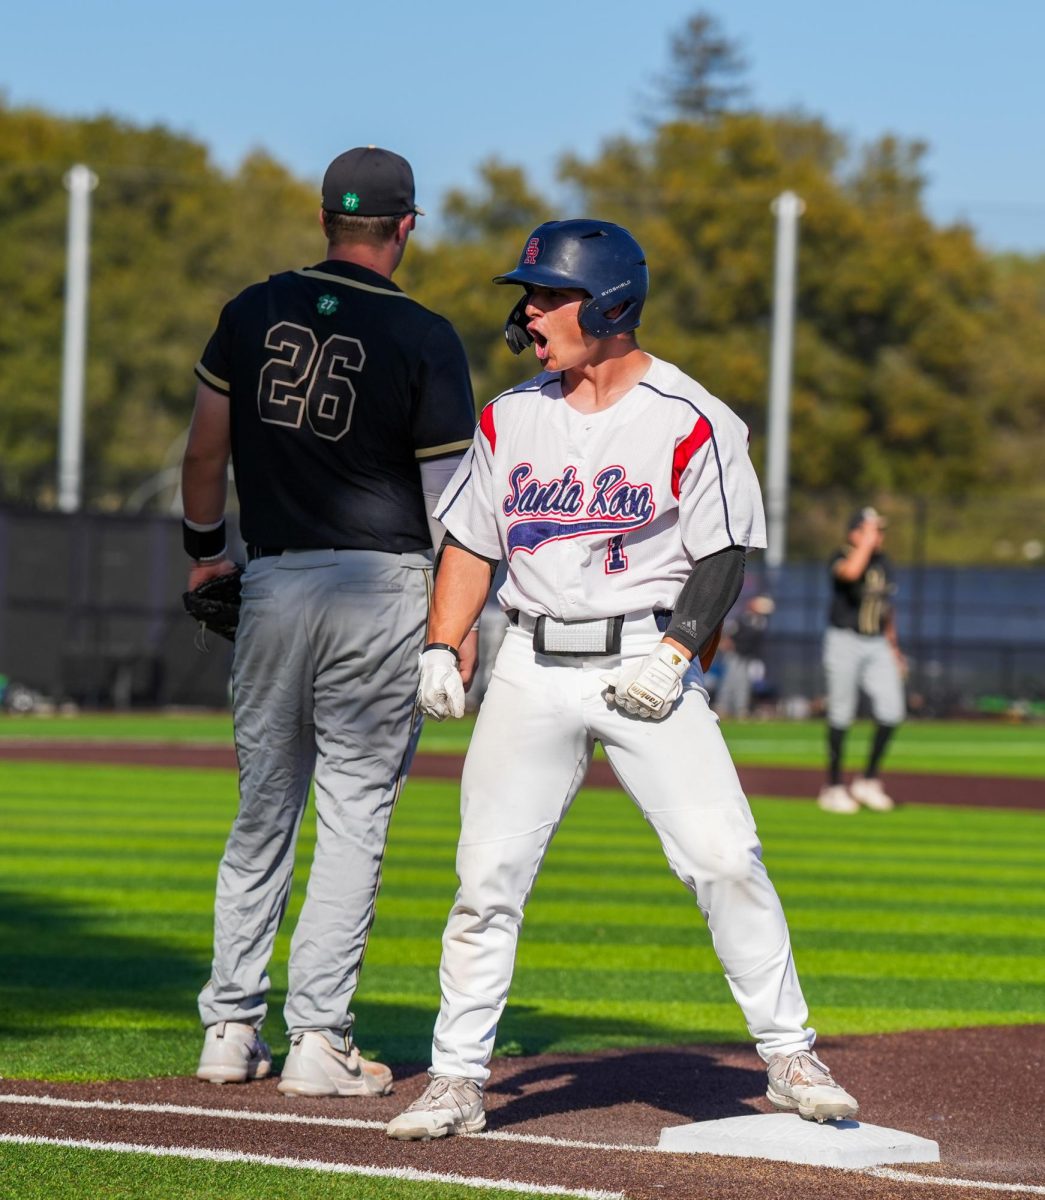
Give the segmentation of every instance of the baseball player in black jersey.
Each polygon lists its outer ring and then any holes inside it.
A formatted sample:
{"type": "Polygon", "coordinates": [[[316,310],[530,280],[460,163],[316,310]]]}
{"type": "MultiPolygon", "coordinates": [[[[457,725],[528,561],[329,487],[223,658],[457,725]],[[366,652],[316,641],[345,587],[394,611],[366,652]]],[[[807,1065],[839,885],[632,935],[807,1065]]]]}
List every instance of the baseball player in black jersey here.
{"type": "Polygon", "coordinates": [[[878,779],[878,770],[889,739],[905,716],[904,684],[905,663],[898,644],[892,602],[895,590],[891,565],[882,551],[885,521],[873,508],[865,507],[853,515],[848,526],[847,545],[835,553],[831,561],[832,594],[828,628],[825,635],[823,657],[827,685],[828,779],[818,798],[819,807],[833,813],[854,813],[862,806],[885,812],[894,806],[878,779]],[[876,724],[865,774],[845,788],[842,775],[843,751],[846,732],[854,720],[861,690],[867,695],[876,724]]]}
{"type": "MultiPolygon", "coordinates": [[[[235,568],[226,554],[224,519],[228,459],[231,455],[247,556],[233,666],[233,715],[240,776],[240,804],[218,872],[212,973],[198,1000],[206,1035],[197,1075],[214,1083],[239,1082],[268,1075],[272,1057],[258,1034],[267,1011],[268,962],[291,887],[295,842],[313,777],[318,838],[305,901],[292,938],[285,1015],[291,1045],[278,1090],[293,1095],[383,1094],[392,1087],[388,1068],[362,1059],[352,1041],[351,1004],[373,915],[389,819],[421,730],[414,704],[430,594],[433,549],[442,535],[431,509],[471,441],[475,418],[467,362],[451,324],[407,297],[392,281],[417,216],[412,170],[406,160],[386,150],[361,146],[334,159],[324,176],[321,219],[328,243],[326,261],[251,286],[227,304],[195,370],[199,381],[183,469],[186,549],[192,559],[189,588],[235,568]]],[[[474,669],[474,635],[463,657],[466,672],[474,669]]]]}

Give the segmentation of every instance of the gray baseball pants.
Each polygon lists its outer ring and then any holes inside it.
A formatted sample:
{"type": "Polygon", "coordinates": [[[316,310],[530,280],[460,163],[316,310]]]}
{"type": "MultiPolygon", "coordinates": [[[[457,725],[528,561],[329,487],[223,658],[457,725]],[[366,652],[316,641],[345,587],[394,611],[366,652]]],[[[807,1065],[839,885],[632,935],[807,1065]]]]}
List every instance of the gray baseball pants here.
{"type": "Polygon", "coordinates": [[[290,1037],[305,1030],[322,1030],[334,1044],[343,1046],[353,1024],[350,1009],[373,917],[389,821],[415,749],[421,725],[415,707],[419,653],[423,644],[431,585],[431,562],[425,555],[314,549],[255,559],[244,573],[242,610],[233,661],[233,707],[241,802],[218,870],[212,972],[199,997],[199,1012],[205,1027],[225,1019],[260,1026],[267,1013],[268,963],[290,893],[296,840],[314,775],[317,836],[306,896],[291,942],[285,1019],[290,1037]]]}
{"type": "Polygon", "coordinates": [[[902,722],[906,714],[903,683],[895,656],[885,636],[869,636],[845,629],[831,627],[826,632],[823,647],[823,662],[827,686],[827,722],[832,728],[846,729],[854,722],[861,689],[868,696],[875,721],[882,725],[895,726],[902,722]]]}
{"type": "Polygon", "coordinates": [[[750,715],[752,694],[751,659],[731,651],[726,651],[723,655],[724,668],[713,705],[715,711],[724,716],[732,715],[743,717],[750,715]]]}

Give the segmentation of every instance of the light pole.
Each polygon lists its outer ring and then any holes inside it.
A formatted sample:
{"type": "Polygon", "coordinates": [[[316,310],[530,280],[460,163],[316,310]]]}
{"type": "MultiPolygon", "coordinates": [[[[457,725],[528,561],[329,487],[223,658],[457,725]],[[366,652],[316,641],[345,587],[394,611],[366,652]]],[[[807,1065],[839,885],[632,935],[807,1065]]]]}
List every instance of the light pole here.
{"type": "Polygon", "coordinates": [[[804,209],[804,203],[794,192],[786,191],[773,201],[772,208],[776,216],[776,241],[767,445],[766,493],[767,507],[767,536],[766,567],[772,570],[781,566],[786,558],[791,373],[792,369],[798,220],[804,209]]]}
{"type": "Polygon", "coordinates": [[[57,481],[58,507],[62,512],[76,512],[82,503],[84,373],[88,287],[90,192],[97,186],[98,178],[86,165],[76,164],[62,179],[70,194],[68,217],[66,278],[58,473],[57,481]]]}

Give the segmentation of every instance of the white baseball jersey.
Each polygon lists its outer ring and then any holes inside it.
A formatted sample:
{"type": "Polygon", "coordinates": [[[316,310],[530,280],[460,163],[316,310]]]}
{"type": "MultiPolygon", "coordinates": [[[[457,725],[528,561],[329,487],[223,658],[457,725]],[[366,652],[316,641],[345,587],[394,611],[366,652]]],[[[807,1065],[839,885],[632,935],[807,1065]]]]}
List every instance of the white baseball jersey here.
{"type": "Polygon", "coordinates": [[[508,576],[497,597],[503,609],[573,621],[672,606],[695,561],[733,546],[765,547],[765,524],[759,484],[748,454],[748,428],[727,406],[671,364],[653,357],[646,376],[608,410],[578,413],[563,398],[559,374],[545,372],[494,399],[484,408],[469,452],[441,497],[437,516],[463,545],[485,557],[508,560],[508,576]]]}

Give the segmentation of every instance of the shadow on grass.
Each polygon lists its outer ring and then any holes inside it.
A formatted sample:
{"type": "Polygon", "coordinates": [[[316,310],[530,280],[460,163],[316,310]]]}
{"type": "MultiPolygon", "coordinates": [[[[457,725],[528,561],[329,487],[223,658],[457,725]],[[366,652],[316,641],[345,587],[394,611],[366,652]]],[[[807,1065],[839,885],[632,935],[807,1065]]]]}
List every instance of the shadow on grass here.
{"type": "Polygon", "coordinates": [[[209,974],[209,951],[196,955],[174,947],[159,933],[151,939],[140,934],[120,935],[110,914],[15,891],[0,891],[0,1058],[5,1076],[28,1078],[65,1079],[131,1078],[185,1073],[195,1069],[200,1033],[195,997],[209,974]]]}
{"type": "Polygon", "coordinates": [[[186,1011],[195,1012],[195,997],[209,970],[209,960],[173,949],[160,938],[127,937],[101,929],[99,913],[85,914],[69,902],[44,900],[16,892],[0,891],[0,940],[4,948],[0,963],[0,990],[9,996],[0,1014],[0,1033],[7,1034],[29,1025],[37,1027],[49,1017],[110,1006],[129,1006],[182,1019],[186,1011]]]}

